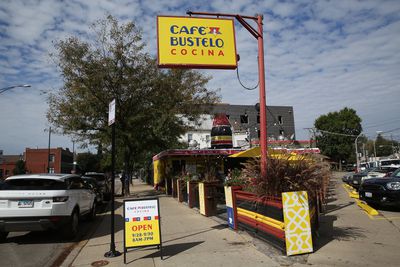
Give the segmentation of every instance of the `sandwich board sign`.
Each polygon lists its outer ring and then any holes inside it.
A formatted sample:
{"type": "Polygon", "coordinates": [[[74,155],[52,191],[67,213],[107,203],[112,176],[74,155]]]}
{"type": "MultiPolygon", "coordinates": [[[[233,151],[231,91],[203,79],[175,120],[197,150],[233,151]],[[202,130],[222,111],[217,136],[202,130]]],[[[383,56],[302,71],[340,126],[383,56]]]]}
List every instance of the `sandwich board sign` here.
{"type": "Polygon", "coordinates": [[[130,199],[124,200],[124,262],[126,265],[126,255],[127,249],[132,248],[152,246],[157,246],[161,252],[161,259],[163,258],[162,253],[162,248],[160,220],[159,203],[158,198],[145,198],[141,199],[130,199]]]}

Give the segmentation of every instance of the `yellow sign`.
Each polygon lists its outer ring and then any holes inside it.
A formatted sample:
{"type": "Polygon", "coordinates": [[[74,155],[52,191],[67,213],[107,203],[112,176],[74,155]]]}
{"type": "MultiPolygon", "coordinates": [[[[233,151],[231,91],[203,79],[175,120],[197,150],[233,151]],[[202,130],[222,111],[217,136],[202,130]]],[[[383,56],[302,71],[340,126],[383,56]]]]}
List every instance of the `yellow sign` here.
{"type": "Polygon", "coordinates": [[[237,66],[237,58],[235,41],[234,22],[230,19],[217,19],[190,17],[175,17],[157,16],[157,23],[158,45],[158,63],[159,67],[203,68],[228,69],[235,69],[237,66]]]}
{"type": "Polygon", "coordinates": [[[158,199],[150,199],[142,200],[128,200],[124,201],[124,208],[125,230],[124,238],[125,240],[125,248],[134,247],[150,246],[155,245],[160,245],[161,241],[159,217],[159,210],[158,199]]]}
{"type": "Polygon", "coordinates": [[[204,183],[200,183],[198,184],[199,188],[199,204],[200,214],[204,215],[206,214],[205,211],[205,207],[204,190],[205,192],[204,187],[204,183]]]}
{"type": "Polygon", "coordinates": [[[286,250],[287,255],[294,255],[313,252],[312,236],[311,231],[310,217],[309,213],[308,196],[306,191],[299,191],[295,192],[288,192],[282,193],[282,194],[285,228],[286,250]]]}

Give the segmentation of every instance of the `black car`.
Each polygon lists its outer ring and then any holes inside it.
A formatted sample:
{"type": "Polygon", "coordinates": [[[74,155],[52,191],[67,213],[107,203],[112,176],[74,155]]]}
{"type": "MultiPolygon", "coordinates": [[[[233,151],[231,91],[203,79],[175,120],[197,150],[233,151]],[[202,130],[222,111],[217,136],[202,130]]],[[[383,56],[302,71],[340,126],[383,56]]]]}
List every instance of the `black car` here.
{"type": "Polygon", "coordinates": [[[400,169],[398,169],[392,173],[391,176],[386,177],[369,179],[364,181],[361,185],[359,189],[359,194],[360,198],[370,204],[394,205],[400,207],[400,169]]]}
{"type": "Polygon", "coordinates": [[[88,172],[83,175],[86,177],[90,177],[95,178],[103,194],[103,198],[106,202],[107,201],[111,199],[111,181],[104,173],[88,172]]]}
{"type": "Polygon", "coordinates": [[[101,186],[95,178],[85,176],[80,177],[83,179],[86,184],[88,184],[91,189],[95,194],[96,195],[95,199],[98,204],[101,205],[104,201],[104,194],[101,186]]]}

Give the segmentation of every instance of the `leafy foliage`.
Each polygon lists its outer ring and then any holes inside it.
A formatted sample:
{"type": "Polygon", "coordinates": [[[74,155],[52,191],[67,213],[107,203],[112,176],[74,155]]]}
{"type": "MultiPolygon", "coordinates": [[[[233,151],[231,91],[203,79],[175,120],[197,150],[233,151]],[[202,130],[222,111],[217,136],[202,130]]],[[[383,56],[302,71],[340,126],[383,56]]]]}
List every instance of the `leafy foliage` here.
{"type": "Polygon", "coordinates": [[[329,166],[310,155],[306,155],[297,160],[289,160],[290,154],[277,158],[267,157],[267,177],[261,177],[260,166],[260,159],[255,158],[243,163],[244,167],[239,178],[245,181],[245,190],[255,193],[261,198],[276,197],[280,197],[282,192],[299,191],[307,191],[310,198],[314,198],[317,197],[318,192],[326,189],[330,176],[329,166]]]}
{"type": "Polygon", "coordinates": [[[143,51],[145,45],[142,41],[141,32],[133,22],[121,25],[111,15],[106,18],[97,22],[93,26],[95,38],[87,41],[72,37],[56,43],[57,54],[53,56],[58,64],[64,83],[59,92],[51,94],[49,98],[49,108],[47,115],[49,122],[61,130],[63,134],[73,135],[77,140],[85,145],[96,145],[109,152],[111,140],[111,127],[108,127],[108,105],[114,98],[116,102],[116,110],[117,162],[127,170],[132,170],[134,162],[149,160],[150,155],[165,149],[179,146],[178,137],[187,130],[184,119],[196,120],[203,111],[200,107],[204,104],[211,105],[219,100],[216,91],[207,89],[206,85],[210,78],[191,70],[159,70],[156,61],[143,51]]]}
{"type": "Polygon", "coordinates": [[[356,136],[362,132],[361,119],[357,114],[355,110],[346,107],[338,112],[331,112],[316,119],[314,125],[316,129],[320,131],[320,135],[317,138],[317,145],[321,150],[324,155],[328,156],[337,162],[341,160],[345,160],[348,161],[354,154],[354,143],[356,136]]]}
{"type": "Polygon", "coordinates": [[[91,152],[86,152],[88,153],[79,153],[77,156],[77,163],[82,173],[89,172],[102,172],[101,165],[100,167],[101,158],[99,155],[90,153],[91,152]]]}
{"type": "Polygon", "coordinates": [[[14,169],[13,170],[13,175],[25,174],[26,172],[25,162],[22,160],[18,160],[16,163],[16,165],[14,169]]]}

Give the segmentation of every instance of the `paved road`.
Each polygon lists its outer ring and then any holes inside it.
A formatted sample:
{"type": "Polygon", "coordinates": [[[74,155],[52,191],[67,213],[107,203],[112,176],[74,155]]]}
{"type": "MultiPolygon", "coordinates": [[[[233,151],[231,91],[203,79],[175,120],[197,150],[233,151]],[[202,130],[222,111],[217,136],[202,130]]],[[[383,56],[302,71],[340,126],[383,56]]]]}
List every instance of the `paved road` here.
{"type": "MultiPolygon", "coordinates": [[[[93,229],[97,227],[104,215],[104,213],[100,213],[94,222],[81,221],[79,234],[77,238],[70,241],[66,241],[59,237],[56,232],[13,232],[9,234],[5,243],[0,243],[0,266],[17,267],[38,267],[36,266],[47,267],[58,266],[68,254],[79,242],[87,240],[93,229]]],[[[121,182],[116,178],[115,189],[116,195],[121,195],[121,182]]]]}
{"type": "Polygon", "coordinates": [[[326,213],[321,216],[321,222],[320,237],[315,245],[316,252],[308,256],[307,264],[318,266],[364,266],[399,266],[400,258],[400,212],[391,210],[379,210],[380,214],[376,216],[370,216],[356,204],[355,200],[349,197],[348,192],[343,188],[340,173],[336,173],[331,182],[330,193],[329,199],[326,208],[326,213]]]}

